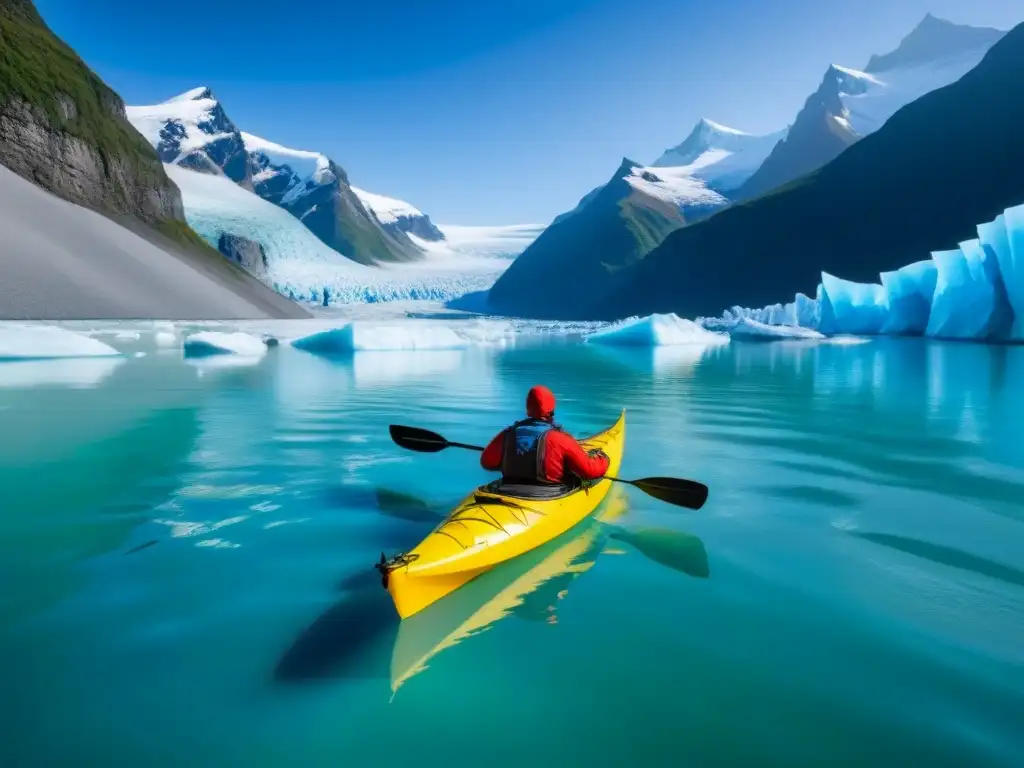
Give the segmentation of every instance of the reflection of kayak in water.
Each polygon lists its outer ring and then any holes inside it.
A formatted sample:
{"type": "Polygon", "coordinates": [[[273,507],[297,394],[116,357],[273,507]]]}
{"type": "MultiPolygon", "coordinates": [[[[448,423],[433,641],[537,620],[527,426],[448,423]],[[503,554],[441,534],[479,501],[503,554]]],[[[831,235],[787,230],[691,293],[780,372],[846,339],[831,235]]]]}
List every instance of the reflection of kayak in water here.
{"type": "Polygon", "coordinates": [[[497,622],[511,615],[554,623],[556,602],[564,597],[571,582],[591,568],[604,547],[607,537],[606,523],[621,517],[629,507],[625,490],[618,486],[609,494],[605,505],[598,515],[553,541],[483,574],[447,598],[401,622],[392,655],[391,682],[393,693],[410,678],[427,668],[429,662],[436,654],[490,628],[497,622]]]}
{"type": "MultiPolygon", "coordinates": [[[[464,499],[439,526],[412,550],[381,566],[386,572],[386,585],[400,617],[408,618],[500,564],[521,556],[555,539],[583,520],[597,508],[608,493],[613,482],[605,479],[575,490],[549,498],[523,498],[501,495],[492,484],[480,487],[464,499]]],[[[614,425],[603,432],[579,442],[585,450],[602,449],[610,459],[607,475],[616,475],[621,464],[625,434],[625,414],[624,410],[614,425]]]]}

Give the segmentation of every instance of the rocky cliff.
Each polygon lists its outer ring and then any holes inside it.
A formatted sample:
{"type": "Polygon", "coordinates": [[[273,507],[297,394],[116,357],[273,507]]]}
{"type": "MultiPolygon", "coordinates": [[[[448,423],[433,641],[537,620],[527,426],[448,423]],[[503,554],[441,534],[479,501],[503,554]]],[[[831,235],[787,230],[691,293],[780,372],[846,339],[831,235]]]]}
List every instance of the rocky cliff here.
{"type": "Polygon", "coordinates": [[[53,35],[29,0],[0,0],[0,139],[0,164],[64,199],[110,214],[127,215],[169,231],[185,229],[180,193],[165,174],[158,157],[126,119],[124,102],[83,63],[76,53],[53,35]]]}

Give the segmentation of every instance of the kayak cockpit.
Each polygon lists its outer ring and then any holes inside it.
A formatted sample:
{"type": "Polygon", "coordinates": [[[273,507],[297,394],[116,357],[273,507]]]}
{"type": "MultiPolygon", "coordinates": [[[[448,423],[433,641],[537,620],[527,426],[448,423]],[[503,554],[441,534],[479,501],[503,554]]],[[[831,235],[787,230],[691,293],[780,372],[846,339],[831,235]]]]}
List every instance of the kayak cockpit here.
{"type": "Polygon", "coordinates": [[[527,500],[555,500],[571,495],[582,488],[582,483],[568,484],[538,484],[507,482],[499,479],[478,488],[478,492],[484,494],[491,494],[511,498],[527,500]]]}

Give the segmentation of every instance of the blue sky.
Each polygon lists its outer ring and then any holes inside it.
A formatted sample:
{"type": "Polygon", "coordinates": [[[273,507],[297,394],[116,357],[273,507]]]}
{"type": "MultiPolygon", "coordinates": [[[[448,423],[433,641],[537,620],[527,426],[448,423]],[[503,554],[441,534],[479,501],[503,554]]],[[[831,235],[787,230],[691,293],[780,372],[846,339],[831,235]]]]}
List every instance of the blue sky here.
{"type": "Polygon", "coordinates": [[[770,132],[789,124],[831,61],[862,68],[871,54],[891,51],[928,11],[956,22],[1008,29],[1024,19],[1020,0],[702,0],[475,0],[392,0],[383,3],[325,0],[286,3],[266,0],[178,0],[171,4],[133,0],[35,0],[46,21],[130,104],[155,103],[200,84],[211,86],[238,127],[286,145],[325,152],[344,166],[356,186],[409,200],[443,224],[546,223],[612,174],[623,156],[649,163],[665,148],[681,141],[701,115],[749,132],[770,132]]]}

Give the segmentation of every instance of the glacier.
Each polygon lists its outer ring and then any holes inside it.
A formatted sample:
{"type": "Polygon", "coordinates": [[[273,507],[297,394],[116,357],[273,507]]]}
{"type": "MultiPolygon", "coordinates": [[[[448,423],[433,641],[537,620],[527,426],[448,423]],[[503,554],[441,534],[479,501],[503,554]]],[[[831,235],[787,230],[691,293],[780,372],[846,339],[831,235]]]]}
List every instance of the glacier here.
{"type": "Polygon", "coordinates": [[[414,264],[371,267],[356,263],[327,246],[296,218],[282,208],[249,192],[226,177],[200,173],[172,165],[165,165],[165,170],[181,191],[188,225],[215,247],[222,233],[234,234],[259,243],[267,253],[268,267],[265,282],[279,292],[297,301],[324,306],[402,300],[447,301],[473,292],[487,290],[508,263],[503,259],[476,258],[449,250],[442,244],[431,244],[436,257],[414,264]]]}
{"type": "Polygon", "coordinates": [[[116,349],[94,338],[55,326],[24,324],[6,324],[0,325],[0,362],[10,361],[92,357],[114,357],[122,355],[116,349]]]}
{"type": "Polygon", "coordinates": [[[694,321],[683,319],[674,314],[669,313],[629,319],[585,336],[585,342],[614,346],[647,347],[699,344],[708,345],[727,343],[731,340],[727,334],[710,331],[694,321]]]}
{"type": "Polygon", "coordinates": [[[1024,205],[1009,207],[991,221],[976,226],[978,237],[959,242],[957,248],[933,251],[930,259],[916,261],[898,269],[880,273],[880,284],[856,283],[822,272],[815,300],[798,293],[793,302],[756,309],[732,307],[717,318],[699,318],[703,327],[728,332],[742,322],[784,328],[796,326],[813,329],[827,335],[924,335],[934,338],[985,341],[1024,341],[1024,205]]]}
{"type": "Polygon", "coordinates": [[[215,355],[236,355],[246,357],[261,357],[267,353],[267,345],[261,338],[242,332],[201,331],[187,336],[183,344],[184,356],[188,358],[205,357],[215,355]]]}
{"type": "Polygon", "coordinates": [[[923,260],[903,267],[898,270],[881,273],[880,278],[885,291],[888,308],[888,316],[881,329],[881,333],[894,334],[923,334],[927,327],[937,279],[937,269],[933,260],[923,260]]]}

